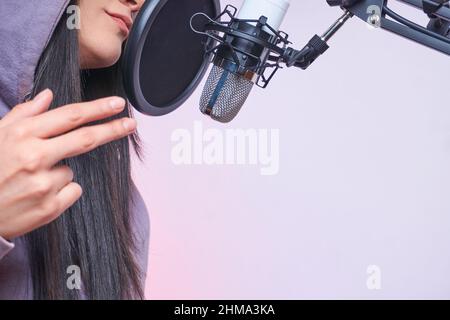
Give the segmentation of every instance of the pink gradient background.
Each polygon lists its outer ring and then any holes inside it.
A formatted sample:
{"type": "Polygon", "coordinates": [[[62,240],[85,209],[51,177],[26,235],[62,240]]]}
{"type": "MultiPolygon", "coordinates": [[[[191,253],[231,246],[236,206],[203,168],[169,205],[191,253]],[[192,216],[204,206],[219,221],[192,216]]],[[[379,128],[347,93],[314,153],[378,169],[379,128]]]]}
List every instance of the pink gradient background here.
{"type": "MultiPolygon", "coordinates": [[[[450,61],[448,57],[383,31],[371,30],[361,21],[354,17],[330,43],[331,49],[307,71],[292,69],[281,71],[266,90],[256,88],[236,121],[226,126],[211,121],[199,114],[198,105],[201,88],[177,112],[161,118],[137,116],[147,155],[144,163],[134,162],[134,176],[150,211],[152,227],[146,295],[150,299],[219,299],[402,298],[450,298],[450,111],[448,102],[450,61]],[[175,166],[171,161],[171,133],[178,128],[193,130],[193,121],[202,120],[204,128],[280,129],[280,173],[274,176],[261,176],[256,166],[175,166]],[[368,291],[366,270],[369,265],[379,265],[382,271],[382,290],[368,291]]],[[[302,47],[313,34],[323,32],[342,12],[337,8],[330,8],[324,0],[293,1],[282,29],[288,32],[297,47],[302,47]]],[[[413,19],[426,20],[417,10],[398,10],[413,19]]],[[[221,2],[238,5],[241,1],[221,2]]]]}

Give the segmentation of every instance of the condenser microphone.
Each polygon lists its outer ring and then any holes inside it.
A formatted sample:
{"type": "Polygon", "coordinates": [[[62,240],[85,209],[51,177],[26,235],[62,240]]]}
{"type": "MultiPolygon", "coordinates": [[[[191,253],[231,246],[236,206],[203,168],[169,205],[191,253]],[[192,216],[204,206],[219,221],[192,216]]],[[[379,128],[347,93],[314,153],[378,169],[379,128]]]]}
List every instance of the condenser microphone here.
{"type": "MultiPolygon", "coordinates": [[[[217,47],[213,60],[213,65],[200,99],[200,111],[218,122],[226,123],[231,122],[238,114],[248,97],[254,85],[264,73],[270,53],[268,49],[269,44],[274,46],[281,40],[278,32],[290,5],[289,0],[245,0],[235,19],[233,13],[233,19],[225,33],[224,41],[217,47]]],[[[223,30],[217,28],[219,32],[223,30]]]]}
{"type": "Polygon", "coordinates": [[[232,121],[241,109],[254,86],[266,88],[278,70],[285,67],[295,67],[305,70],[329,48],[327,43],[350,18],[355,16],[375,27],[383,29],[450,56],[450,8],[446,0],[397,0],[423,11],[430,18],[430,22],[426,28],[403,17],[388,7],[387,1],[361,0],[327,0],[329,5],[339,7],[345,12],[320,36],[316,34],[300,51],[292,47],[288,34],[279,30],[289,7],[289,0],[244,0],[240,10],[231,5],[221,9],[220,0],[149,0],[144,2],[134,22],[121,59],[122,80],[127,98],[131,105],[141,113],[152,116],[162,116],[177,110],[195,91],[213,62],[213,66],[201,97],[200,110],[213,119],[224,123],[232,121]]]}

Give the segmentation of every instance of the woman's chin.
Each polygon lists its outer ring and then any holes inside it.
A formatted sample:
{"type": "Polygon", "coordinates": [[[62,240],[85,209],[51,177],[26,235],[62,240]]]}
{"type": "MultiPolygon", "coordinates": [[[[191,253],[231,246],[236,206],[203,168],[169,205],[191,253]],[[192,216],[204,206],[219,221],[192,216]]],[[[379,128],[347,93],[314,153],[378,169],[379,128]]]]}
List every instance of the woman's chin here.
{"type": "Polygon", "coordinates": [[[81,56],[80,60],[81,68],[84,69],[98,69],[110,67],[116,64],[119,60],[121,56],[122,52],[121,47],[118,49],[110,50],[106,50],[99,52],[92,52],[89,54],[84,54],[81,52],[80,56],[81,56]]]}

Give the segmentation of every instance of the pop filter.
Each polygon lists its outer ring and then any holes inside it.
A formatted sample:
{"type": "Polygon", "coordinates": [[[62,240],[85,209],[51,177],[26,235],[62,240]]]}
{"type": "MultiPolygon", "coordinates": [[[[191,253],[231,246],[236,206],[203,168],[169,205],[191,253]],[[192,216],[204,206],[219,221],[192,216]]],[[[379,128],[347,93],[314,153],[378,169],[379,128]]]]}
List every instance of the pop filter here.
{"type": "MultiPolygon", "coordinates": [[[[175,110],[187,100],[199,84],[208,68],[211,56],[205,54],[205,45],[207,38],[192,31],[190,24],[191,17],[200,11],[213,18],[220,14],[220,0],[147,0],[136,18],[124,50],[123,59],[123,78],[125,90],[130,103],[139,111],[145,114],[153,116],[159,116],[167,114],[175,110]]],[[[195,28],[202,28],[202,25],[195,28]]]]}

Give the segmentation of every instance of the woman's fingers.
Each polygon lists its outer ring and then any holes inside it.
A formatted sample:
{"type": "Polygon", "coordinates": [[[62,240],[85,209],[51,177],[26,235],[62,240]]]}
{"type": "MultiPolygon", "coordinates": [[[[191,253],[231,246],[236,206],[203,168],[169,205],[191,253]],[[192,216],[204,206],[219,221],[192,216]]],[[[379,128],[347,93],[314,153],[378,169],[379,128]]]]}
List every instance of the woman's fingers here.
{"type": "Polygon", "coordinates": [[[58,210],[60,214],[61,214],[71,207],[79,200],[82,195],[82,190],[81,186],[76,183],[72,182],[66,186],[58,193],[56,197],[56,201],[58,204],[58,210]]]}
{"type": "MultiPolygon", "coordinates": [[[[45,201],[43,201],[42,208],[35,213],[34,217],[34,221],[32,221],[30,230],[26,230],[27,233],[38,228],[48,224],[52,222],[58,218],[67,210],[71,207],[79,200],[82,195],[82,189],[80,185],[76,183],[72,182],[66,186],[61,190],[54,196],[50,198],[45,201]]],[[[25,224],[30,224],[30,221],[22,223],[25,224]]]]}
{"type": "Polygon", "coordinates": [[[53,169],[49,172],[49,177],[53,183],[53,190],[58,194],[61,190],[72,182],[74,178],[74,174],[72,170],[67,166],[60,166],[53,169]]]}
{"type": "Polygon", "coordinates": [[[136,131],[136,120],[128,118],[124,118],[122,119],[116,120],[103,124],[80,128],[61,136],[47,140],[45,144],[47,151],[46,153],[48,158],[49,163],[48,165],[52,166],[62,160],[84,154],[90,152],[98,147],[116,140],[122,139],[136,131]]]}
{"type": "Polygon", "coordinates": [[[119,97],[113,97],[111,98],[106,98],[84,103],[81,103],[69,105],[58,108],[37,116],[30,121],[30,130],[34,136],[41,138],[51,138],[69,132],[86,124],[113,116],[124,110],[126,103],[124,99],[119,97]]]}
{"type": "Polygon", "coordinates": [[[34,116],[38,115],[48,110],[49,106],[50,106],[53,99],[53,94],[51,90],[47,89],[40,93],[32,100],[19,105],[13,108],[0,122],[0,127],[5,127],[11,125],[20,120],[34,116]]]}
{"type": "Polygon", "coordinates": [[[4,238],[9,239],[13,239],[21,235],[28,233],[52,222],[58,218],[67,210],[75,204],[80,198],[82,194],[82,187],[76,183],[72,182],[67,185],[63,188],[58,193],[54,194],[47,198],[43,199],[38,205],[34,206],[35,210],[30,212],[34,213],[30,215],[19,215],[16,219],[15,224],[22,226],[19,230],[14,230],[14,228],[5,228],[1,231],[4,238]]]}

